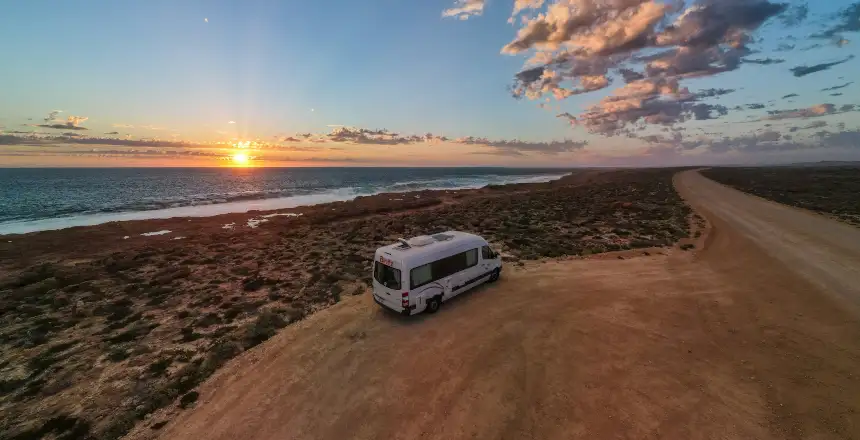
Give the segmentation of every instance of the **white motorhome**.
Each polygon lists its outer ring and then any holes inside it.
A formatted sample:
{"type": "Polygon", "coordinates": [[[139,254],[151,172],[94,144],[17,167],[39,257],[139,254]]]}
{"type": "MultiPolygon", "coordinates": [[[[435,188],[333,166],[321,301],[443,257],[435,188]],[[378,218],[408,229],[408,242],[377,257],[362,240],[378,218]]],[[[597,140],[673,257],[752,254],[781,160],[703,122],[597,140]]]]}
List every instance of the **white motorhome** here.
{"type": "Polygon", "coordinates": [[[428,236],[419,236],[408,240],[400,239],[398,243],[378,248],[375,254],[373,269],[373,296],[375,301],[385,307],[406,315],[416,314],[425,311],[432,313],[437,311],[443,302],[482,283],[495,281],[499,278],[502,267],[500,256],[492,250],[486,240],[479,236],[457,231],[451,231],[428,236]]]}

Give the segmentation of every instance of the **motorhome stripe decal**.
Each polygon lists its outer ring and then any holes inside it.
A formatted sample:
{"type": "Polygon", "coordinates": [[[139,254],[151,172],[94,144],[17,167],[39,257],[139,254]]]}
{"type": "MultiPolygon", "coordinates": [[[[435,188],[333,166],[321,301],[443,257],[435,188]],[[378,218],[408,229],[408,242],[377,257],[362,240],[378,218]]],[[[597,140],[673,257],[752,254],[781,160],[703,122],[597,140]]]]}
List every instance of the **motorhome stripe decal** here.
{"type": "Polygon", "coordinates": [[[455,292],[472,284],[478,281],[483,278],[487,277],[493,273],[495,269],[493,269],[467,281],[463,284],[454,287],[453,290],[455,292]]]}

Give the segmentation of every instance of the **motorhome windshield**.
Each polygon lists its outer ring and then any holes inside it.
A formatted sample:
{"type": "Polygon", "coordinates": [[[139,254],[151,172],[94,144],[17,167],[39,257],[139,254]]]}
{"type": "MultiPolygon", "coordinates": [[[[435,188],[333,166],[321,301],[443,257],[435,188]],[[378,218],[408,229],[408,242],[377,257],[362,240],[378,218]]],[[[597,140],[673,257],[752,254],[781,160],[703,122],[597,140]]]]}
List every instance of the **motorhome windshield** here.
{"type": "Polygon", "coordinates": [[[374,279],[387,288],[398,290],[401,290],[401,272],[400,270],[383,264],[379,262],[375,262],[374,273],[374,279]]]}

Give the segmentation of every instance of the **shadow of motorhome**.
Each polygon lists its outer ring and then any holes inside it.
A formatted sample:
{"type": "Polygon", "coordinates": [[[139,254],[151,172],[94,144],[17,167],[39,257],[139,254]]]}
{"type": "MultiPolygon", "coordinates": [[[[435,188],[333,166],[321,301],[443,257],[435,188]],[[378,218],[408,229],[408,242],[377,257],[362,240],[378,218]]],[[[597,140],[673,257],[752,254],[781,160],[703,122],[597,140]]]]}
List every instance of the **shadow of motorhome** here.
{"type": "MultiPolygon", "coordinates": [[[[443,314],[455,307],[460,307],[472,301],[477,301],[484,297],[481,292],[491,294],[494,287],[504,282],[504,278],[501,278],[494,283],[485,283],[461,293],[456,296],[445,301],[439,310],[436,314],[422,312],[415,315],[405,316],[395,311],[377,304],[377,315],[396,323],[403,325],[412,325],[421,323],[428,319],[433,319],[435,315],[443,314]]],[[[487,302],[493,299],[487,296],[487,302]]]]}

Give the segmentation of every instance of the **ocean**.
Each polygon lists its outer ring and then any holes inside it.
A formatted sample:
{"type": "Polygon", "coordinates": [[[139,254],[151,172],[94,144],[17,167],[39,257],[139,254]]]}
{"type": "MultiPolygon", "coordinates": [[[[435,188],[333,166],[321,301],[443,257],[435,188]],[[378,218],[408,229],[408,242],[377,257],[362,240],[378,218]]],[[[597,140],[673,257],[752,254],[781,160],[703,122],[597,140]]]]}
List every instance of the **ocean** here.
{"type": "Polygon", "coordinates": [[[431,189],[463,189],[510,183],[543,182],[557,179],[567,173],[563,170],[554,169],[504,168],[156,168],[72,169],[64,168],[34,169],[0,169],[0,234],[16,234],[78,226],[93,225],[114,221],[193,216],[208,216],[228,213],[289,208],[351,199],[363,195],[431,189]]]}

